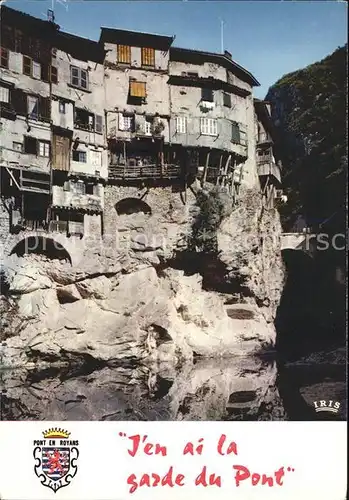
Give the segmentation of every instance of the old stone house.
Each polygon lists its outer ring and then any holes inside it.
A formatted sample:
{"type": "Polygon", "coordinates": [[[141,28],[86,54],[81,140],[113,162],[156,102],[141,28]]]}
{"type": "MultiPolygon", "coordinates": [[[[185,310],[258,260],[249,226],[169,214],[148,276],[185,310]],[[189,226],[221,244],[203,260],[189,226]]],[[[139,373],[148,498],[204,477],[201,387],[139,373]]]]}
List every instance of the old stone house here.
{"type": "Polygon", "coordinates": [[[236,63],[229,52],[218,54],[172,47],[174,37],[106,28],[102,28],[99,41],[93,41],[63,32],[53,19],[42,20],[2,6],[1,25],[1,74],[0,85],[1,107],[1,228],[3,234],[32,230],[64,233],[69,236],[103,235],[105,211],[112,210],[113,203],[104,204],[106,190],[120,200],[123,187],[168,187],[184,194],[195,179],[226,187],[234,200],[241,184],[259,189],[261,180],[264,190],[266,178],[281,181],[274,159],[270,163],[273,173],[267,175],[259,160],[262,143],[257,131],[269,126],[265,103],[253,99],[253,87],[259,85],[253,75],[236,63]]]}

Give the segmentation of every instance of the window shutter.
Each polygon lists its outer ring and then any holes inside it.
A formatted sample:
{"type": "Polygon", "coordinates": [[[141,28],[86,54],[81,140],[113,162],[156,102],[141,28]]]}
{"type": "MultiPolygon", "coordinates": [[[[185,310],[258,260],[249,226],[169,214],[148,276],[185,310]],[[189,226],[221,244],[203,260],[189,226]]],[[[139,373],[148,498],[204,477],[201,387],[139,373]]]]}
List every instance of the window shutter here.
{"type": "Polygon", "coordinates": [[[100,115],[95,115],[95,131],[98,133],[102,133],[103,131],[103,117],[100,115]]]}
{"type": "Polygon", "coordinates": [[[141,53],[142,65],[145,66],[155,66],[155,50],[152,48],[143,48],[141,49],[141,53]]]}
{"type": "Polygon", "coordinates": [[[27,115],[27,102],[26,95],[22,90],[18,89],[11,89],[11,101],[15,110],[17,114],[22,115],[27,115]]]}
{"type": "Polygon", "coordinates": [[[145,98],[146,96],[146,84],[142,82],[132,81],[130,83],[130,96],[135,97],[145,98]]]}
{"type": "Polygon", "coordinates": [[[45,98],[41,96],[39,96],[39,114],[41,119],[46,120],[50,120],[50,100],[49,98],[45,98]]]}
{"type": "Polygon", "coordinates": [[[49,66],[46,64],[42,64],[41,67],[41,80],[45,82],[49,82],[49,66]]]}
{"type": "Polygon", "coordinates": [[[51,66],[50,69],[50,76],[51,82],[57,84],[58,82],[58,70],[55,66],[51,66]]]}
{"type": "Polygon", "coordinates": [[[239,124],[236,122],[232,122],[232,139],[231,139],[233,143],[241,144],[240,143],[240,131],[239,124]]]}
{"type": "Polygon", "coordinates": [[[131,62],[131,47],[129,46],[122,45],[118,45],[117,52],[117,60],[119,63],[130,64],[131,62]]]}
{"type": "Polygon", "coordinates": [[[224,106],[229,107],[231,107],[231,95],[225,92],[223,95],[223,102],[224,106]]]}
{"type": "Polygon", "coordinates": [[[4,48],[0,48],[1,66],[1,67],[6,68],[8,69],[9,65],[9,52],[8,50],[4,48]]]}

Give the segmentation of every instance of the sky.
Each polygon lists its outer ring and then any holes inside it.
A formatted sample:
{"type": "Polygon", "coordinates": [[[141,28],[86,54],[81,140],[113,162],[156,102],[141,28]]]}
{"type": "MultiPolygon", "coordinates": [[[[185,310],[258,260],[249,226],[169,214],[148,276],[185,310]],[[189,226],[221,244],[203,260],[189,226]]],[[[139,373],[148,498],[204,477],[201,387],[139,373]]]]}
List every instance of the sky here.
{"type": "MultiPolygon", "coordinates": [[[[261,85],[253,90],[256,97],[264,98],[270,86],[287,73],[297,70],[323,58],[347,42],[347,3],[330,0],[326,2],[313,0],[284,1],[280,0],[268,1],[257,0],[253,1],[200,1],[190,0],[178,1],[164,0],[160,1],[80,0],[53,0],[54,4],[55,19],[63,31],[98,40],[101,26],[169,35],[176,35],[173,46],[216,52],[221,52],[221,25],[223,20],[223,39],[224,49],[230,51],[234,60],[253,74],[261,85]]],[[[8,6],[35,16],[46,19],[47,9],[52,8],[52,0],[5,0],[8,6]]]]}

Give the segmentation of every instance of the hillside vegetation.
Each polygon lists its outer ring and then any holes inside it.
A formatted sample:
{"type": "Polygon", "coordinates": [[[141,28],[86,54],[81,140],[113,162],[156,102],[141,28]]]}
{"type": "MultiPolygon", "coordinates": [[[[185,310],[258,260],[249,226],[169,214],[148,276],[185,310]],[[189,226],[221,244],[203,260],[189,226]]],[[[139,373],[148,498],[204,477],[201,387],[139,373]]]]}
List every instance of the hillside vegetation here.
{"type": "Polygon", "coordinates": [[[324,59],[305,68],[284,76],[270,88],[266,97],[272,104],[272,113],[277,132],[277,146],[284,165],[283,177],[284,187],[290,199],[282,214],[286,229],[292,227],[297,214],[302,214],[309,225],[316,227],[326,220],[326,232],[336,232],[343,230],[345,222],[345,205],[347,158],[346,137],[346,96],[347,90],[346,73],[347,45],[340,48],[324,59]]]}

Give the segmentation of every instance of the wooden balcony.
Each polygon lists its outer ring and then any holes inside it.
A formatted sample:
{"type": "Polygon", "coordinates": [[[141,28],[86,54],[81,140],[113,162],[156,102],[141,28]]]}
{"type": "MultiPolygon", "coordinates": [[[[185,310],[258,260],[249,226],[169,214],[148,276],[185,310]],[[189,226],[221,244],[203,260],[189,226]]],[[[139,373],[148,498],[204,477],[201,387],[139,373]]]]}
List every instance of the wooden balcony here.
{"type": "Polygon", "coordinates": [[[273,176],[281,185],[281,170],[280,166],[275,164],[275,163],[271,158],[267,157],[257,158],[257,165],[258,175],[261,176],[273,176]]]}
{"type": "Polygon", "coordinates": [[[108,174],[108,178],[112,180],[135,180],[166,179],[179,179],[182,171],[180,166],[174,164],[160,165],[154,164],[152,165],[141,166],[121,165],[109,165],[108,174]]]}

